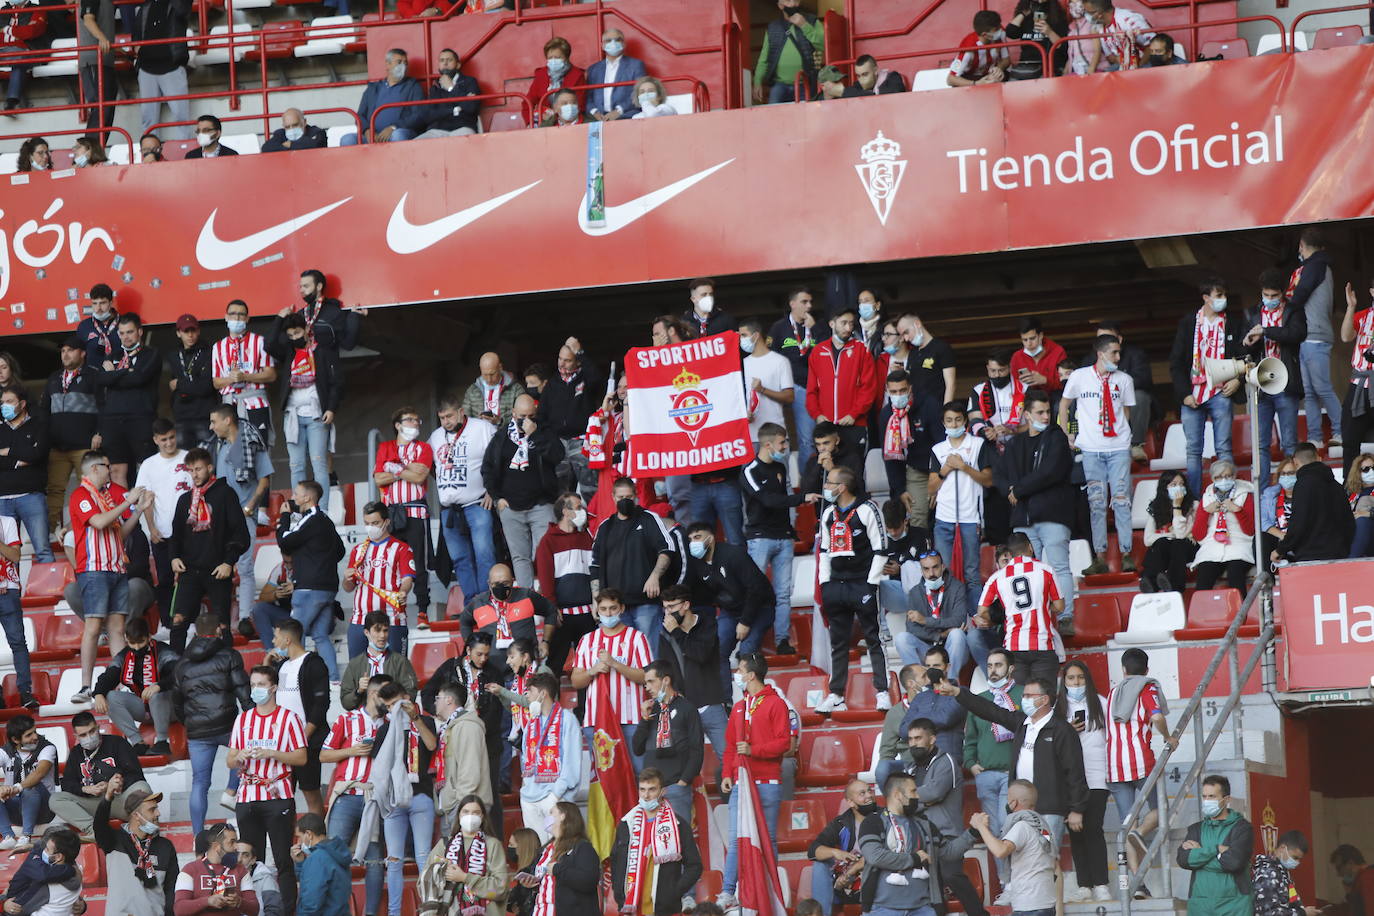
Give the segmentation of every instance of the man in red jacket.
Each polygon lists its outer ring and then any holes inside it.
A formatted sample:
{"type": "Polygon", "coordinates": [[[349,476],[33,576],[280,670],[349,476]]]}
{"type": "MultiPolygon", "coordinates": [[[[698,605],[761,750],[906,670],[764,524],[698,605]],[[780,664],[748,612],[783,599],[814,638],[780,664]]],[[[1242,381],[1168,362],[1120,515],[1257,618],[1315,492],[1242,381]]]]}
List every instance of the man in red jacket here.
{"type": "Polygon", "coordinates": [[[879,383],[874,360],[868,349],[853,336],[858,317],[853,307],[843,307],[829,321],[833,336],[813,347],[809,354],[806,403],[807,410],[817,423],[831,421],[840,427],[844,446],[849,449],[857,448],[859,454],[867,454],[867,428],[868,414],[878,395],[879,383]]]}
{"type": "Polygon", "coordinates": [[[1023,347],[1012,356],[1010,367],[1013,377],[1018,379],[1025,390],[1039,388],[1056,394],[1064,387],[1057,371],[1058,364],[1068,357],[1060,345],[1044,336],[1039,319],[1034,317],[1025,317],[1020,320],[1020,335],[1023,347]]]}
{"type": "Polygon", "coordinates": [[[742,689],[743,698],[735,704],[728,721],[721,788],[729,794],[731,834],[719,904],[724,909],[739,906],[735,894],[738,881],[738,814],[736,805],[737,793],[733,793],[734,781],[743,757],[748,763],[753,783],[763,809],[767,834],[776,858],[776,829],[781,797],[780,776],[782,759],[791,742],[788,707],[774,689],[766,685],[767,664],[761,652],[744,654],[739,660],[735,676],[736,685],[742,689]]]}

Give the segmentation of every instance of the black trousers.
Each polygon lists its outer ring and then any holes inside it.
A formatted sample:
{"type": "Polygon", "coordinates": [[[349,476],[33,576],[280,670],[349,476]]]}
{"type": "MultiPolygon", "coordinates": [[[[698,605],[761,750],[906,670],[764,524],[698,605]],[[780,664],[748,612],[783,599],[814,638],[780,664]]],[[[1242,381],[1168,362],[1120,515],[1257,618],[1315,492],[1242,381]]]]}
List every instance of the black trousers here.
{"type": "Polygon", "coordinates": [[[1224,570],[1227,580],[1227,586],[1239,590],[1243,594],[1246,589],[1246,580],[1248,572],[1253,564],[1247,560],[1236,560],[1228,562],[1204,562],[1196,565],[1196,590],[1201,591],[1213,589],[1224,570]]]}
{"type": "MultiPolygon", "coordinates": [[[[970,916],[988,916],[988,912],[983,905],[981,899],[969,878],[963,871],[962,857],[943,859],[940,864],[944,887],[950,891],[963,907],[964,912],[970,916]]],[[[942,908],[947,912],[947,908],[942,908]]]]}
{"type": "Polygon", "coordinates": [[[429,613],[429,580],[428,519],[408,517],[406,525],[401,529],[396,530],[392,533],[405,542],[412,550],[416,572],[413,594],[415,594],[418,610],[429,613]]]}
{"type": "Polygon", "coordinates": [[[1148,584],[1151,591],[1155,590],[1155,580],[1160,573],[1167,574],[1171,590],[1182,593],[1186,586],[1188,565],[1197,551],[1197,545],[1190,540],[1161,537],[1147,548],[1141,568],[1141,581],[1148,584]]]}
{"type": "Polygon", "coordinates": [[[212,570],[188,566],[177,578],[172,601],[171,646],[179,653],[184,651],[189,628],[198,615],[202,600],[208,600],[210,610],[219,616],[222,629],[228,626],[233,592],[233,575],[218,580],[212,574],[212,570]]]}
{"type": "Polygon", "coordinates": [[[1013,680],[1017,685],[1024,686],[1032,677],[1046,678],[1053,682],[1057,680],[1059,669],[1058,655],[1052,650],[1035,650],[1031,651],[1013,651],[1013,680]]]}
{"type": "MultiPolygon", "coordinates": [[[[593,613],[572,615],[563,614],[561,625],[555,629],[553,637],[550,642],[547,664],[556,676],[560,678],[568,657],[582,637],[597,630],[597,615],[593,613]]],[[[586,688],[578,691],[578,698],[576,710],[580,722],[583,718],[586,688]]]]}
{"type": "Polygon", "coordinates": [[[161,620],[164,626],[171,627],[172,615],[172,600],[174,589],[174,575],[171,568],[171,542],[165,539],[160,542],[151,544],[152,561],[157,573],[158,584],[154,588],[161,620]]]}
{"type": "Polygon", "coordinates": [[[849,656],[849,643],[856,622],[861,626],[872,666],[872,676],[875,689],[880,692],[887,689],[887,678],[885,658],[879,632],[877,588],[866,581],[830,581],[821,586],[822,609],[829,621],[832,670],[830,681],[830,692],[843,697],[846,693],[850,667],[849,656]]]}
{"type": "Polygon", "coordinates": [[[294,912],[297,901],[297,884],[294,863],[289,852],[294,842],[296,813],[294,799],[237,803],[236,807],[239,839],[252,845],[255,857],[260,861],[266,861],[266,844],[270,839],[285,914],[294,912]]]}
{"type": "MultiPolygon", "coordinates": [[[[112,56],[108,56],[100,63],[79,65],[79,73],[84,103],[93,103],[99,101],[115,101],[118,93],[118,85],[112,56]]],[[[86,125],[87,131],[94,131],[102,127],[110,127],[114,122],[115,108],[111,106],[103,108],[92,104],[88,111],[86,125]]],[[[108,143],[110,137],[102,134],[97,138],[102,143],[108,143]]]]}
{"type": "Polygon", "coordinates": [[[205,418],[190,420],[175,420],[178,447],[189,450],[198,447],[209,434],[209,428],[208,421],[209,411],[207,410],[205,418]]]}
{"type": "Polygon", "coordinates": [[[1108,885],[1107,847],[1103,828],[1104,816],[1110,793],[1107,789],[1090,789],[1087,807],[1083,814],[1083,826],[1081,832],[1068,831],[1079,888],[1089,888],[1108,885]]]}

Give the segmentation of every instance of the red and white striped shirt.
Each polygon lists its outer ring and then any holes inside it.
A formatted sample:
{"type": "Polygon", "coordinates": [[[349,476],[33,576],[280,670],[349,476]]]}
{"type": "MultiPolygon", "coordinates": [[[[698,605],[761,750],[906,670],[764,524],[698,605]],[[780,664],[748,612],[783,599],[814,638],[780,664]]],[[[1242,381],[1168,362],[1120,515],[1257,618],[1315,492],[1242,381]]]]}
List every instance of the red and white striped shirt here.
{"type": "MultiPolygon", "coordinates": [[[[360,739],[375,737],[376,725],[365,709],[361,708],[348,713],[333,723],[326,746],[331,749],[340,750],[355,746],[360,739]]],[[[366,783],[370,781],[373,758],[369,755],[346,757],[337,763],[334,777],[336,781],[366,783]]],[[[363,786],[359,785],[349,790],[347,794],[362,794],[363,786]]]]}
{"type": "MultiPolygon", "coordinates": [[[[261,748],[289,753],[305,746],[304,726],[299,716],[282,706],[277,706],[271,714],[262,714],[256,708],[240,713],[235,722],[230,745],[231,749],[246,750],[261,748]]],[[[236,800],[241,803],[290,799],[294,797],[291,767],[275,759],[264,757],[252,758],[240,757],[241,782],[236,800]]]]}
{"type": "MultiPolygon", "coordinates": [[[[643,668],[652,662],[652,655],[646,637],[636,629],[626,626],[618,633],[610,634],[603,626],[582,637],[577,646],[574,661],[575,667],[590,671],[598,662],[599,653],[604,650],[621,663],[632,668],[643,668]]],[[[589,686],[586,703],[588,709],[596,708],[601,690],[609,690],[609,701],[621,724],[640,722],[640,708],[644,698],[643,686],[632,681],[614,669],[610,673],[596,675],[589,686]]]]}
{"type": "MultiPolygon", "coordinates": [[[[70,497],[69,506],[76,557],[75,572],[126,572],[126,561],[119,520],[101,530],[90,525],[90,519],[122,504],[128,494],[125,488],[112,482],[101,492],[107,501],[104,507],[84,485],[78,485],[70,497]]],[[[127,511],[121,518],[127,517],[127,511]]]]}
{"type": "MultiPolygon", "coordinates": [[[[1117,722],[1108,714],[1107,728],[1108,782],[1129,782],[1146,777],[1155,764],[1155,756],[1151,746],[1150,721],[1155,714],[1163,712],[1157,686],[1151,682],[1142,689],[1131,717],[1128,722],[1117,722]]],[[[1119,687],[1113,687],[1108,697],[1107,710],[1113,709],[1119,687]]]]}
{"type": "MultiPolygon", "coordinates": [[[[1353,323],[1356,334],[1355,344],[1351,359],[1352,368],[1357,372],[1366,372],[1374,370],[1374,363],[1365,358],[1365,354],[1374,344],[1374,306],[1357,312],[1353,318],[1353,323]]],[[[1370,380],[1366,378],[1352,380],[1352,384],[1361,385],[1366,388],[1370,387],[1370,380]]]]}
{"type": "Polygon", "coordinates": [[[980,608],[989,606],[999,597],[1006,612],[1004,647],[1011,651],[1053,651],[1055,627],[1050,603],[1061,598],[1051,568],[1038,560],[1028,557],[1017,557],[987,580],[979,601],[980,608]]]}
{"type": "Polygon", "coordinates": [[[1199,408],[1205,402],[1220,392],[1220,387],[1212,386],[1209,381],[1205,369],[1207,359],[1219,359],[1224,358],[1226,330],[1226,319],[1224,315],[1209,314],[1210,309],[1205,307],[1198,312],[1195,322],[1192,371],[1192,394],[1199,408]]]}
{"type": "MultiPolygon", "coordinates": [[[[273,366],[273,361],[268,353],[265,340],[261,335],[246,331],[241,337],[226,337],[216,342],[212,348],[212,375],[216,378],[226,377],[237,371],[248,373],[259,373],[273,366]]],[[[220,389],[224,402],[241,404],[245,409],[257,409],[269,406],[266,385],[261,383],[244,382],[225,386],[220,389]]]]}
{"type": "Polygon", "coordinates": [[[394,536],[379,542],[366,540],[352,548],[348,560],[348,568],[358,572],[358,583],[354,593],[354,610],[350,623],[362,625],[366,614],[376,611],[389,613],[393,627],[406,625],[405,600],[400,601],[400,607],[393,607],[380,592],[398,593],[405,578],[413,579],[416,573],[412,549],[405,543],[394,536]]]}
{"type": "MultiPolygon", "coordinates": [[[[18,565],[0,555],[0,592],[21,588],[18,565]]],[[[11,547],[21,547],[21,542],[17,520],[10,516],[0,516],[0,541],[11,547]]]]}
{"type": "MultiPolygon", "coordinates": [[[[394,438],[379,444],[374,472],[385,472],[396,475],[397,479],[391,484],[383,488],[381,494],[383,503],[389,506],[409,502],[425,500],[427,483],[415,484],[400,478],[400,473],[410,464],[419,463],[431,470],[434,466],[434,455],[430,444],[419,439],[405,443],[398,443],[394,438]]],[[[407,508],[407,515],[412,518],[427,518],[427,509],[422,506],[407,508]]]]}

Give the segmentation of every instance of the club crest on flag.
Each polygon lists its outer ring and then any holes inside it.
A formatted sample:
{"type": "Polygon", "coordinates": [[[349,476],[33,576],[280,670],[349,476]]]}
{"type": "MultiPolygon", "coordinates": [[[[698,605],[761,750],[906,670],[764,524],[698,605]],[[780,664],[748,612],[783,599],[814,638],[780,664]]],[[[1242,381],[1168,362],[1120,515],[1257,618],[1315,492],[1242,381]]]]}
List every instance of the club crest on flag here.
{"type": "Polygon", "coordinates": [[[677,393],[672,396],[669,416],[679,428],[685,432],[694,446],[701,431],[706,425],[713,407],[702,387],[702,378],[685,366],[680,374],[671,382],[677,393]]]}
{"type": "Polygon", "coordinates": [[[613,738],[604,728],[598,728],[593,732],[592,751],[596,770],[603,771],[611,769],[615,762],[617,739],[613,738]]]}
{"type": "Polygon", "coordinates": [[[907,162],[897,158],[902,151],[899,142],[886,138],[880,130],[876,137],[861,147],[860,154],[863,163],[855,166],[865,190],[881,223],[885,225],[904,173],[907,162]]]}

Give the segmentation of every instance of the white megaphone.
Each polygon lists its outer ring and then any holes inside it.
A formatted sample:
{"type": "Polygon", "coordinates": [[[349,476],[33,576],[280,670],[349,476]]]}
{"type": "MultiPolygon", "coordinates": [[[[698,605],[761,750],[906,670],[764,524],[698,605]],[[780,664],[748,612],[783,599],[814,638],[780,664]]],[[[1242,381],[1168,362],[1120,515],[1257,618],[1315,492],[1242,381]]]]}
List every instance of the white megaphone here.
{"type": "Polygon", "coordinates": [[[1272,395],[1283,392],[1288,382],[1288,370],[1280,359],[1270,357],[1262,360],[1255,366],[1242,359],[1205,359],[1204,368],[1210,386],[1219,387],[1234,379],[1241,378],[1264,393],[1272,395]]]}

